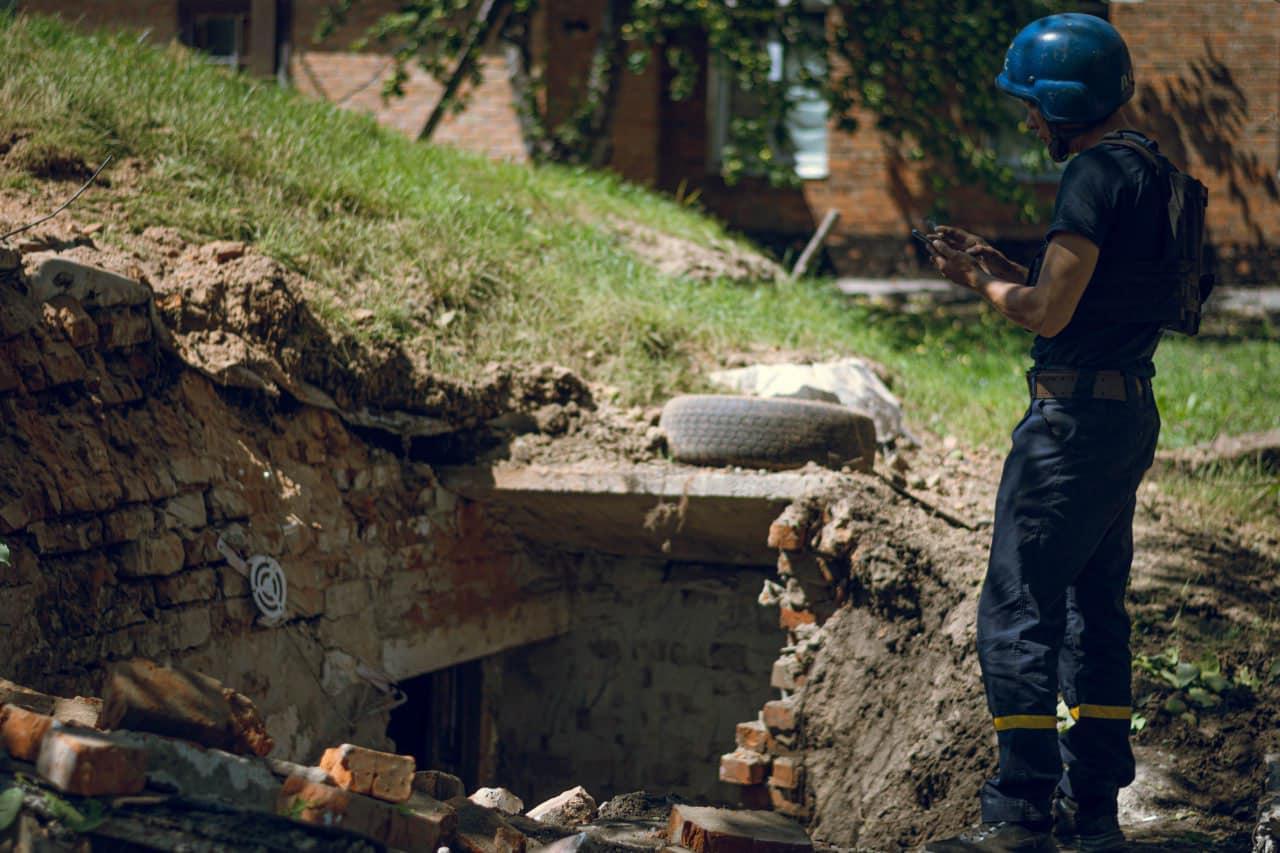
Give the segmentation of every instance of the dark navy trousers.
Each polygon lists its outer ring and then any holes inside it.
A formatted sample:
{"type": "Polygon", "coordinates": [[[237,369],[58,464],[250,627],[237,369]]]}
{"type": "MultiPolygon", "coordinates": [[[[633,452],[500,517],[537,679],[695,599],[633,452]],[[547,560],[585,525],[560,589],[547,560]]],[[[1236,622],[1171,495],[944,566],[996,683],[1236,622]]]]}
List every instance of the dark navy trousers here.
{"type": "Polygon", "coordinates": [[[1035,399],[1014,431],[998,492],[990,560],[978,608],[977,643],[987,700],[994,719],[999,748],[999,773],[981,789],[983,821],[1048,821],[1055,786],[1079,801],[1082,811],[1115,814],[1117,790],[1133,781],[1134,765],[1129,739],[1131,706],[1129,624],[1124,601],[1132,557],[1132,526],[1137,485],[1152,462],[1160,423],[1148,380],[1128,379],[1126,401],[1080,397],[1035,399]],[[1077,722],[1059,738],[1055,717],[1059,690],[1077,722]]]}

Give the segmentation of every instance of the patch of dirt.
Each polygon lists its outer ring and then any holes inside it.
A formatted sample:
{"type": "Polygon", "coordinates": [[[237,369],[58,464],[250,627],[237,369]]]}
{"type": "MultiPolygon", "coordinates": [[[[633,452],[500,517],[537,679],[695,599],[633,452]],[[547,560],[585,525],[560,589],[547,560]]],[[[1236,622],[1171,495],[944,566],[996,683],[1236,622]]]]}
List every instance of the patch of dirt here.
{"type": "Polygon", "coordinates": [[[785,274],[778,264],[759,253],[729,241],[719,241],[711,247],[637,223],[615,218],[610,225],[622,238],[626,249],[664,274],[689,278],[699,281],[711,281],[722,277],[736,282],[768,281],[781,277],[785,274]]]}
{"type": "MultiPolygon", "coordinates": [[[[824,624],[801,699],[802,734],[815,840],[836,846],[899,850],[977,821],[977,789],[995,769],[994,741],[974,649],[977,596],[985,569],[990,532],[984,524],[971,531],[944,522],[872,478],[861,478],[858,491],[829,498],[811,545],[844,588],[838,593],[847,603],[824,624]]],[[[1141,769],[1122,817],[1141,850],[1245,849],[1257,806],[1264,754],[1280,746],[1277,679],[1267,675],[1280,657],[1280,639],[1274,603],[1280,590],[1280,543],[1274,529],[1223,529],[1163,495],[1156,481],[1141,489],[1131,596],[1135,653],[1155,654],[1173,644],[1187,661],[1213,651],[1229,676],[1246,667],[1263,677],[1258,688],[1229,690],[1222,705],[1182,720],[1160,709],[1172,688],[1151,678],[1135,676],[1135,707],[1148,721],[1134,739],[1141,769]]],[[[927,438],[924,445],[881,473],[915,483],[921,496],[954,515],[980,521],[992,505],[1002,457],[927,438]]]]}

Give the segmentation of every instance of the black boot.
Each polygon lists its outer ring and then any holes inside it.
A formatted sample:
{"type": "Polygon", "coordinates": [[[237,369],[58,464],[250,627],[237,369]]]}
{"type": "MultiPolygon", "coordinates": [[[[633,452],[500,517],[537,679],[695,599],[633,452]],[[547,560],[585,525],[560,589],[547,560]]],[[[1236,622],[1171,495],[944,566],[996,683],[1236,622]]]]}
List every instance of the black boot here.
{"type": "Polygon", "coordinates": [[[1053,835],[1058,842],[1074,847],[1080,853],[1112,853],[1126,849],[1125,838],[1119,826],[1117,816],[1112,812],[1100,812],[1087,811],[1082,813],[1076,800],[1058,792],[1053,800],[1053,835]]]}
{"type": "Polygon", "coordinates": [[[1048,828],[1036,829],[1023,824],[1008,822],[985,823],[965,831],[954,837],[930,842],[924,846],[925,853],[964,853],[968,851],[988,851],[992,853],[1056,853],[1057,849],[1048,828]]]}

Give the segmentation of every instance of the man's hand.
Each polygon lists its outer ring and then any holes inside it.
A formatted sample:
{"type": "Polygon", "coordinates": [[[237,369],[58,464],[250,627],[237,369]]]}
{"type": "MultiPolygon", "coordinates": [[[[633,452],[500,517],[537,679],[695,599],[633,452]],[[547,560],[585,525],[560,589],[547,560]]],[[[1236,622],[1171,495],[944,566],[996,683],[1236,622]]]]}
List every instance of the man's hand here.
{"type": "Polygon", "coordinates": [[[942,238],[932,238],[929,245],[933,253],[930,261],[941,274],[955,283],[974,290],[983,279],[989,279],[990,275],[985,271],[971,254],[951,247],[942,238]]]}
{"type": "Polygon", "coordinates": [[[1027,276],[1026,268],[1012,261],[983,238],[965,230],[951,226],[942,225],[937,227],[928,237],[939,237],[950,249],[966,253],[977,260],[985,271],[996,277],[1016,281],[1025,281],[1027,276]]]}

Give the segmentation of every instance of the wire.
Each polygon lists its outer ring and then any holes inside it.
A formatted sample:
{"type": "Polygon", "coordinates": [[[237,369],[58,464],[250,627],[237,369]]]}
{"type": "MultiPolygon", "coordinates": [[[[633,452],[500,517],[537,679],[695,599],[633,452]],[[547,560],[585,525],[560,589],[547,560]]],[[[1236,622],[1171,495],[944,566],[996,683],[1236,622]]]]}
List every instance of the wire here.
{"type": "Polygon", "coordinates": [[[26,225],[0,236],[0,241],[4,240],[28,230],[51,219],[66,209],[83,194],[108,164],[112,161],[113,157],[109,155],[85,183],[65,202],[51,213],[26,225]]]}

